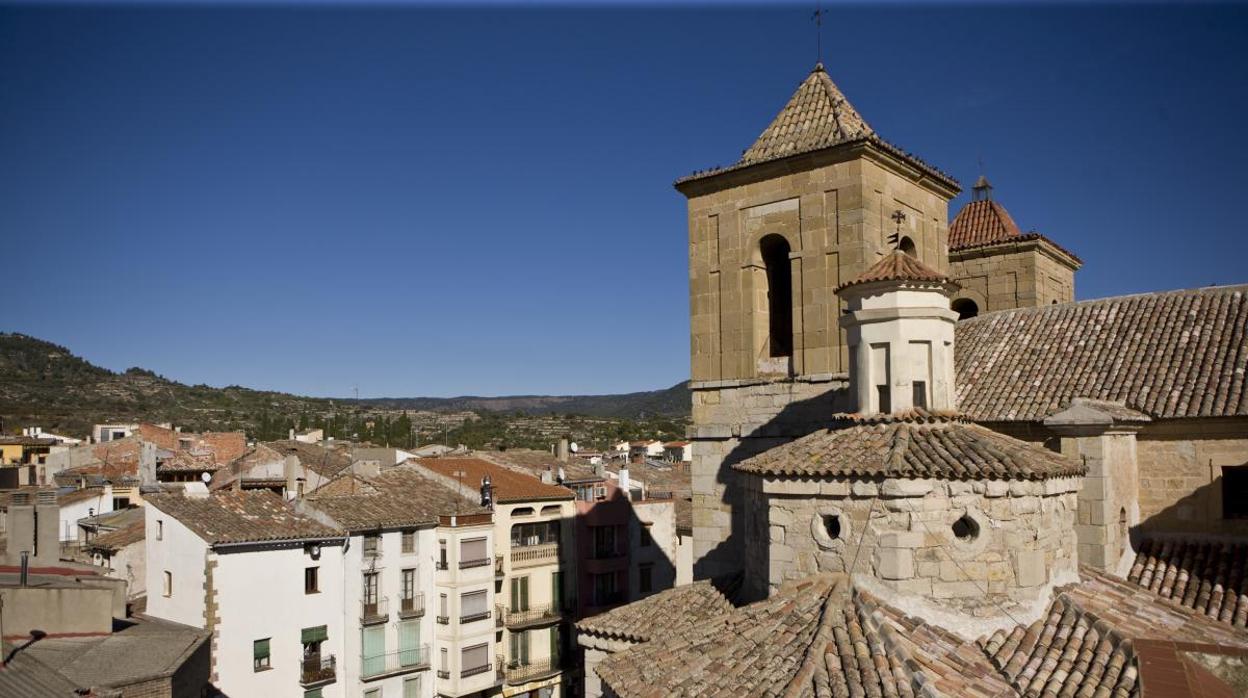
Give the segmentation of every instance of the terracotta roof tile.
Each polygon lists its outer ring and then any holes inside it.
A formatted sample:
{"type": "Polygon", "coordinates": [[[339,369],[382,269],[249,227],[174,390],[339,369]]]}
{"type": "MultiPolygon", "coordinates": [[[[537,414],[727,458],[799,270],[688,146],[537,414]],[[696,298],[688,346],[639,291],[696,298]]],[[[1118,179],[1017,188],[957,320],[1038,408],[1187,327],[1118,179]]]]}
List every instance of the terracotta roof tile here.
{"type": "Polygon", "coordinates": [[[456,472],[463,472],[462,479],[464,487],[477,488],[486,474],[490,476],[496,502],[507,502],[574,499],[574,493],[565,487],[543,483],[539,478],[517,472],[506,467],[480,458],[463,457],[418,458],[417,463],[445,477],[456,478],[456,472]]]}
{"type": "Polygon", "coordinates": [[[833,426],[770,449],[734,465],[735,470],[759,475],[800,477],[884,477],[966,479],[1015,479],[1036,480],[1084,474],[1084,466],[1037,445],[1019,440],[963,420],[955,416],[915,411],[910,413],[864,417],[849,414],[836,417],[833,426]]]}
{"type": "MultiPolygon", "coordinates": [[[[303,466],[324,477],[329,478],[333,477],[350,465],[352,460],[350,454],[339,448],[329,448],[324,446],[292,440],[279,440],[262,444],[256,448],[266,447],[283,459],[287,453],[293,453],[303,466]]],[[[257,458],[268,454],[256,454],[257,458]]]]}
{"type": "Polygon", "coordinates": [[[444,485],[440,481],[412,466],[398,466],[386,470],[368,481],[369,489],[355,494],[323,494],[320,489],[305,498],[306,506],[323,512],[344,528],[351,531],[369,530],[400,526],[415,526],[436,524],[439,515],[488,513],[478,502],[467,499],[444,485]]]}
{"type": "Polygon", "coordinates": [[[1142,587],[1206,616],[1238,628],[1248,627],[1248,542],[1241,540],[1144,539],[1126,578],[1142,587]]]}
{"type": "Polygon", "coordinates": [[[1063,408],[1078,397],[1115,401],[1156,418],[1248,416],[1248,303],[1248,286],[1241,285],[1138,295],[989,313],[957,323],[955,346],[960,409],[975,421],[1038,421],[1063,408]]]}
{"type": "Polygon", "coordinates": [[[203,496],[188,496],[178,493],[153,494],[145,496],[147,503],[176,519],[210,544],[252,542],[286,539],[320,539],[342,536],[342,531],[332,528],[298,512],[280,497],[269,490],[248,490],[242,491],[222,490],[203,496]]]}
{"type": "Polygon", "coordinates": [[[633,642],[646,642],[662,637],[681,634],[711,618],[731,612],[733,607],[726,597],[708,579],[668,590],[581,621],[576,625],[578,632],[610,639],[618,639],[633,642]]]}
{"type": "Polygon", "coordinates": [[[101,550],[117,551],[129,545],[141,542],[145,539],[145,522],[139,521],[120,529],[99,535],[86,546],[90,548],[101,550]]]}
{"type": "Polygon", "coordinates": [[[837,288],[838,292],[849,287],[868,283],[884,281],[906,281],[940,283],[948,283],[948,277],[924,264],[916,258],[899,250],[896,250],[878,261],[871,267],[856,277],[842,284],[837,288]]]}
{"type": "Polygon", "coordinates": [[[1019,237],[1022,233],[1004,206],[991,199],[983,199],[976,201],[970,201],[962,208],[950,224],[948,245],[950,250],[975,245],[1003,241],[1019,237]]]}

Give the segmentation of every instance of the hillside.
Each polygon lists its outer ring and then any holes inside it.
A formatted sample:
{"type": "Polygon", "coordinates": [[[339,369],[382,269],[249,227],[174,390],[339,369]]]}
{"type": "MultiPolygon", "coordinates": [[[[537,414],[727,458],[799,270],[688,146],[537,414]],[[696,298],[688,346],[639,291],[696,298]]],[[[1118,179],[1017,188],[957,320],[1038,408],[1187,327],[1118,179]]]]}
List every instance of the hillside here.
{"type": "Polygon", "coordinates": [[[588,442],[648,435],[679,437],[688,418],[690,398],[686,382],[664,390],[619,395],[422,398],[392,398],[352,400],[316,398],[238,387],[188,386],[136,367],[119,374],[90,363],[61,346],[22,334],[0,333],[0,418],[4,432],[16,432],[21,426],[38,425],[49,431],[84,436],[92,424],[113,421],[169,421],[193,430],[243,430],[258,438],[279,438],[290,428],[322,427],[337,438],[355,437],[398,446],[443,439],[475,446],[516,444],[543,448],[552,436],[565,433],[588,442]]]}

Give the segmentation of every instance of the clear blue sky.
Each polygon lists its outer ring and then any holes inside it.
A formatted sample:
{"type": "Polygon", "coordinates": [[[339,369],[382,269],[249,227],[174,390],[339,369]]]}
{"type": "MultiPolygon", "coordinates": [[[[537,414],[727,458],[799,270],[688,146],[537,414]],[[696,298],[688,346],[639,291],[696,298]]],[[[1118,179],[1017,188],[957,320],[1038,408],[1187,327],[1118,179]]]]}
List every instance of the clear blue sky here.
{"type": "MultiPolygon", "coordinates": [[[[732,162],[776,113],[816,60],[807,6],[666,9],[482,8],[458,11],[395,6],[370,8],[50,6],[0,5],[0,242],[4,251],[0,328],[47,338],[113,370],[139,365],[188,383],[235,384],[316,395],[361,396],[611,392],[665,387],[689,375],[685,202],[670,183],[691,170],[732,162]]],[[[947,6],[833,6],[825,32],[828,71],[878,133],[971,184],[981,154],[1001,200],[1024,229],[1039,229],[1086,260],[1076,282],[1080,298],[1248,280],[1243,204],[1248,186],[1248,6],[1000,6],[960,4],[947,6]]]]}

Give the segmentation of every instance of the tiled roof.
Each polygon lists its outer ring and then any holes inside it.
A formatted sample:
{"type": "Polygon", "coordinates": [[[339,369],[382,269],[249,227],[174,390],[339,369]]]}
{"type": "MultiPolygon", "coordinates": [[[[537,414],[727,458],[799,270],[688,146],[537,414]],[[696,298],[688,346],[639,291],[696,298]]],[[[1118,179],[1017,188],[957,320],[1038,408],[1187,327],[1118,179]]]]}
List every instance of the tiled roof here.
{"type": "Polygon", "coordinates": [[[866,594],[851,596],[845,576],[824,574],[786,585],[768,599],[725,613],[716,614],[685,630],[614,654],[599,664],[598,673],[614,693],[622,697],[740,695],[801,696],[914,696],[929,686],[956,696],[999,696],[1008,686],[991,676],[991,667],[962,643],[960,651],[947,635],[937,638],[931,633],[921,637],[942,640],[941,653],[934,658],[917,659],[915,653],[927,649],[904,637],[866,594]],[[973,664],[960,664],[963,656],[973,664]]]}
{"type": "Polygon", "coordinates": [[[1045,616],[1029,626],[997,631],[979,642],[992,661],[1019,692],[1028,695],[1088,695],[1129,696],[1139,695],[1138,664],[1133,643],[1148,639],[1198,643],[1241,649],[1248,648],[1248,634],[1186,609],[1126,581],[1084,568],[1082,582],[1058,591],[1045,616]]]}
{"type": "Polygon", "coordinates": [[[178,451],[168,458],[163,459],[158,465],[157,472],[211,472],[223,467],[222,462],[218,460],[214,454],[208,453],[197,454],[187,451],[178,451]]]}
{"type": "Polygon", "coordinates": [[[705,178],[762,163],[842,145],[871,143],[895,155],[903,157],[941,181],[956,188],[957,184],[953,178],[880,138],[848,101],[828,75],[821,64],[817,64],[800,85],[780,112],[734,165],[696,173],[678,180],[677,184],[705,178]]]}
{"type": "MultiPolygon", "coordinates": [[[[83,694],[77,693],[80,687],[35,657],[31,652],[23,650],[12,657],[0,671],[0,696],[20,696],[24,698],[69,698],[83,694]]],[[[7,657],[14,648],[12,644],[0,643],[0,653],[7,657]]],[[[32,647],[47,641],[43,640],[32,647]]]]}
{"type": "Polygon", "coordinates": [[[286,454],[293,453],[303,466],[324,477],[329,478],[338,474],[351,464],[352,459],[349,454],[342,449],[325,447],[318,444],[313,444],[291,440],[280,440],[260,444],[274,451],[279,457],[284,458],[286,454]]]}
{"type": "Polygon", "coordinates": [[[1248,627],[1248,542],[1219,540],[1144,539],[1126,578],[1142,587],[1204,615],[1239,628],[1248,627]]]}
{"type": "Polygon", "coordinates": [[[46,438],[32,437],[20,435],[0,435],[0,445],[44,446],[56,445],[58,441],[52,438],[46,438]]]}
{"type": "Polygon", "coordinates": [[[145,539],[145,524],[142,520],[123,528],[105,533],[98,536],[87,545],[87,547],[100,550],[118,551],[129,545],[141,542],[145,539]]]}
{"type": "Polygon", "coordinates": [[[539,478],[516,472],[503,466],[479,458],[441,457],[417,459],[417,463],[445,477],[459,479],[465,487],[478,488],[487,473],[491,479],[495,502],[514,502],[538,500],[551,500],[574,499],[573,491],[561,486],[543,483],[539,478]]]}
{"type": "Polygon", "coordinates": [[[578,632],[610,639],[617,639],[632,642],[645,642],[684,633],[709,619],[733,611],[732,604],[708,579],[666,590],[641,600],[583,620],[576,625],[578,632]]]}
{"type": "Polygon", "coordinates": [[[466,499],[431,476],[412,466],[399,466],[386,470],[368,482],[373,486],[368,493],[323,495],[320,490],[306,497],[307,506],[324,512],[346,530],[358,531],[399,526],[411,526],[436,524],[438,515],[488,513],[488,509],[481,507],[478,502],[466,499]]]}
{"type": "Polygon", "coordinates": [[[170,493],[146,495],[146,502],[176,519],[210,544],[252,542],[288,539],[318,539],[341,536],[342,532],[297,512],[279,496],[268,490],[247,490],[241,491],[223,490],[201,497],[170,493]]]}
{"type": "Polygon", "coordinates": [[[46,638],[27,650],[68,678],[83,685],[110,687],[129,686],[147,680],[168,676],[184,666],[192,653],[209,639],[210,634],[197,628],[161,620],[143,618],[106,637],[70,638],[46,638]]]}
{"type": "Polygon", "coordinates": [[[960,410],[976,421],[1038,421],[1063,408],[1077,397],[1116,401],[1156,418],[1248,416],[1248,350],[1248,286],[1241,285],[1146,294],[988,313],[957,323],[955,349],[960,410]]]}
{"type": "Polygon", "coordinates": [[[916,258],[899,250],[895,250],[858,276],[842,284],[837,288],[837,292],[852,286],[881,281],[905,281],[939,283],[948,283],[948,277],[924,264],[916,258]]]}
{"type": "Polygon", "coordinates": [[[345,472],[328,481],[311,492],[309,496],[314,495],[320,497],[375,494],[379,491],[367,478],[349,472],[345,472]]]}
{"type": "Polygon", "coordinates": [[[1021,232],[1014,220],[1002,205],[992,199],[983,199],[976,201],[970,201],[962,208],[950,224],[948,244],[950,251],[963,247],[1007,240],[1019,237],[1021,232]]]}
{"type": "Polygon", "coordinates": [[[870,416],[842,415],[835,417],[833,426],[778,446],[735,464],[733,469],[758,475],[800,477],[877,477],[966,479],[1012,479],[1035,480],[1084,474],[1084,466],[1037,445],[1016,439],[950,415],[915,411],[906,413],[870,416]]]}

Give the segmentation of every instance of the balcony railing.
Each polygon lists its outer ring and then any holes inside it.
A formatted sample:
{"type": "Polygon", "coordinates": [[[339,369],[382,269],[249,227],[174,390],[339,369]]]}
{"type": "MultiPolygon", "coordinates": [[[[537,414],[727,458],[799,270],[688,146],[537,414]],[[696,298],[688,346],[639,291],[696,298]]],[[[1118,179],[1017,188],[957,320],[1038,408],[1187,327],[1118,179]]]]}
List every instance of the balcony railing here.
{"type": "Polygon", "coordinates": [[[495,558],[495,578],[501,578],[505,576],[503,560],[504,562],[504,556],[498,554],[495,558]]]}
{"type": "Polygon", "coordinates": [[[487,609],[487,610],[481,612],[462,615],[459,620],[460,624],[469,623],[490,618],[491,616],[491,611],[487,609]]]}
{"type": "Polygon", "coordinates": [[[559,556],[559,543],[547,543],[536,545],[513,548],[511,554],[511,564],[513,568],[549,564],[557,561],[559,556]]]}
{"type": "Polygon", "coordinates": [[[563,615],[558,605],[552,604],[536,605],[524,610],[512,611],[501,605],[497,606],[497,611],[503,624],[510,628],[532,627],[559,621],[563,615]]]}
{"type": "Polygon", "coordinates": [[[448,561],[444,560],[439,560],[435,562],[435,566],[436,570],[441,571],[445,571],[449,569],[448,561]]]}
{"type": "Polygon", "coordinates": [[[333,682],[336,677],[336,660],[335,655],[306,657],[302,662],[300,683],[304,686],[318,685],[333,682]]]}
{"type": "Polygon", "coordinates": [[[449,616],[441,615],[436,617],[436,621],[438,624],[447,625],[449,624],[449,616]]]}
{"type": "Polygon", "coordinates": [[[365,601],[361,603],[361,624],[368,625],[381,624],[387,622],[389,617],[388,608],[388,599],[383,597],[371,601],[365,601]]]}
{"type": "Polygon", "coordinates": [[[437,671],[437,677],[440,679],[449,679],[452,673],[448,670],[441,669],[437,671]]]}
{"type": "Polygon", "coordinates": [[[488,672],[491,670],[491,665],[487,663],[479,666],[463,668],[461,671],[461,678],[465,678],[488,672]]]}
{"type": "Polygon", "coordinates": [[[559,657],[552,657],[522,664],[513,662],[508,664],[505,674],[507,684],[519,684],[548,677],[558,673],[561,669],[559,657]]]}
{"type": "Polygon", "coordinates": [[[380,676],[420,670],[427,670],[430,665],[430,655],[428,644],[419,647],[370,657],[361,657],[361,675],[364,680],[380,676]]]}
{"type": "Polygon", "coordinates": [[[424,596],[423,592],[406,597],[400,597],[400,607],[398,612],[398,616],[405,619],[419,617],[423,616],[425,612],[424,596]]]}

